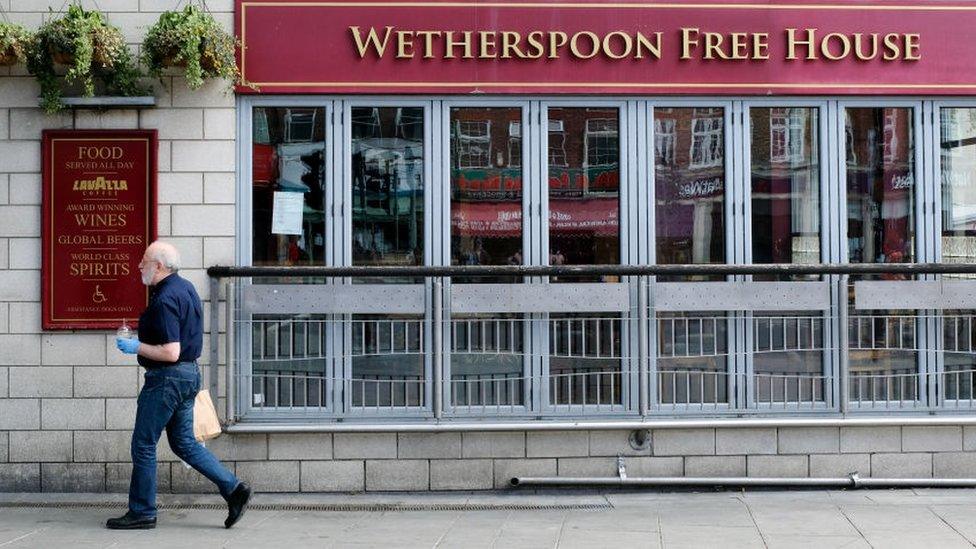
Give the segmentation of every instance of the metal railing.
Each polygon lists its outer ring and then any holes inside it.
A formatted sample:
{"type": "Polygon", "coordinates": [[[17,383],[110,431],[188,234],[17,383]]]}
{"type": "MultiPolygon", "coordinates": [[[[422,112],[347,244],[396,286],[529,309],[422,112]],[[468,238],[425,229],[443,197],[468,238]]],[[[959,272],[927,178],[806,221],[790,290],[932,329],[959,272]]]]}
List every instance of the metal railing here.
{"type": "Polygon", "coordinates": [[[829,415],[914,412],[949,413],[976,409],[976,355],[973,348],[976,302],[976,280],[930,276],[976,274],[976,264],[860,264],[850,265],[482,266],[430,267],[210,267],[211,293],[224,298],[226,323],[220,330],[218,307],[211,308],[211,364],[218,364],[219,333],[226,333],[226,415],[231,421],[318,418],[324,421],[357,418],[476,421],[487,419],[632,418],[700,416],[829,415]],[[687,276],[712,277],[708,282],[670,282],[687,276]]]}

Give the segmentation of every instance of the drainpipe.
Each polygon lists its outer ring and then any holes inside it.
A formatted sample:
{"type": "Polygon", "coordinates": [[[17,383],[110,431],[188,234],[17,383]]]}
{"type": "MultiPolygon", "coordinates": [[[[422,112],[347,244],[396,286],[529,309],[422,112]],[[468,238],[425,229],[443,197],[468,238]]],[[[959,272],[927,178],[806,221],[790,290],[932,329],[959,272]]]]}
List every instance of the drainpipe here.
{"type": "Polygon", "coordinates": [[[752,477],[627,477],[513,477],[510,482],[513,487],[518,486],[689,486],[730,487],[814,487],[863,488],[947,488],[951,487],[964,488],[976,487],[976,479],[916,478],[860,478],[856,472],[847,477],[823,478],[791,477],[787,478],[752,477]]]}
{"type": "Polygon", "coordinates": [[[856,489],[861,488],[948,488],[952,487],[963,488],[976,487],[976,478],[861,478],[857,472],[850,473],[847,477],[817,478],[799,477],[627,477],[624,459],[618,456],[618,477],[514,477],[509,481],[512,487],[529,486],[655,486],[762,487],[832,487],[856,489]]]}

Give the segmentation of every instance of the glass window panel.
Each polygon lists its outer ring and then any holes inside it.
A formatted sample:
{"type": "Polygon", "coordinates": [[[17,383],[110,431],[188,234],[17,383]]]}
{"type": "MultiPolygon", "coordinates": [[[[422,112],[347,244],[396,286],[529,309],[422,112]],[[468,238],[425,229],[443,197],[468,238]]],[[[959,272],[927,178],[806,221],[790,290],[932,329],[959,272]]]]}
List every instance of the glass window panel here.
{"type": "Polygon", "coordinates": [[[522,237],[522,174],[520,149],[521,143],[519,129],[522,113],[520,108],[465,108],[451,108],[451,261],[453,265],[499,265],[523,263],[522,237]],[[517,155],[513,162],[512,141],[518,142],[517,155]]]}
{"type": "MultiPolygon", "coordinates": [[[[252,248],[252,265],[324,265],[327,238],[325,221],[326,167],[325,160],[325,109],[310,107],[256,107],[252,109],[253,131],[251,138],[252,248]],[[300,217],[273,222],[275,208],[290,204],[297,206],[294,210],[300,217]]],[[[251,406],[257,409],[301,407],[323,407],[327,405],[327,392],[324,317],[300,315],[256,315],[251,321],[251,406]]]]}
{"type": "Polygon", "coordinates": [[[325,227],[325,111],[321,108],[293,107],[255,107],[253,111],[252,160],[252,202],[253,206],[252,265],[301,265],[324,264],[326,236],[325,227]],[[283,219],[287,222],[276,226],[272,223],[276,199],[279,208],[296,200],[300,202],[301,219],[283,219]]]}
{"type": "Polygon", "coordinates": [[[419,107],[354,107],[352,111],[352,199],[353,265],[419,265],[423,263],[424,175],[423,109],[419,107]]]}
{"type": "MultiPolygon", "coordinates": [[[[888,107],[845,108],[845,134],[847,138],[847,211],[849,259],[850,263],[887,263],[910,262],[914,260],[915,164],[913,109],[888,107]]],[[[852,311],[849,329],[851,345],[850,358],[852,402],[868,405],[875,401],[914,400],[918,398],[916,318],[911,311],[852,311]]],[[[901,278],[885,274],[886,279],[901,278]]]]}
{"type": "MultiPolygon", "coordinates": [[[[817,108],[799,107],[750,108],[751,145],[752,263],[819,263],[821,259],[820,240],[820,217],[819,112],[817,108]]],[[[814,312],[768,313],[756,312],[753,322],[753,339],[754,399],[759,403],[809,403],[823,400],[828,389],[823,374],[823,318],[814,312]]]]}
{"type": "MultiPolygon", "coordinates": [[[[940,134],[942,204],[942,261],[948,263],[976,263],[976,108],[943,108],[940,112],[941,129],[940,134]]],[[[976,365],[973,346],[974,324],[973,311],[946,311],[943,321],[943,345],[946,371],[944,383],[945,398],[949,400],[972,400],[976,395],[976,382],[974,372],[976,365]]],[[[962,278],[972,278],[966,275],[953,275],[962,278]]]]}
{"type": "MultiPolygon", "coordinates": [[[[522,241],[522,208],[521,127],[522,109],[518,107],[459,107],[451,109],[451,265],[519,265],[524,263],[522,241]]],[[[451,401],[458,409],[471,408],[523,406],[525,386],[524,365],[525,322],[523,315],[498,314],[451,316],[451,401]]],[[[455,283],[519,281],[485,277],[454,278],[455,283]]]]}
{"type": "Polygon", "coordinates": [[[319,315],[255,315],[251,320],[251,406],[256,409],[265,409],[299,407],[324,407],[328,405],[327,392],[325,338],[329,322],[326,317],[319,315]]]}
{"type": "MultiPolygon", "coordinates": [[[[549,230],[549,264],[554,265],[597,264],[616,264],[620,262],[619,212],[620,206],[620,161],[619,108],[550,107],[548,113],[549,164],[548,168],[549,230]]],[[[549,402],[556,405],[618,405],[622,403],[621,370],[621,325],[619,315],[574,313],[550,315],[549,402]]],[[[603,282],[619,282],[615,277],[601,277],[603,282]]],[[[574,281],[585,280],[577,276],[574,281]]]]}
{"type": "Polygon", "coordinates": [[[550,156],[548,189],[549,203],[549,262],[553,265],[594,264],[615,264],[620,262],[619,213],[620,153],[619,146],[619,113],[617,108],[549,108],[549,135],[551,152],[554,139],[559,139],[564,149],[564,160],[550,156]]]}
{"type": "MultiPolygon", "coordinates": [[[[352,221],[352,249],[353,265],[421,265],[424,261],[424,109],[420,107],[353,107],[351,111],[352,221]]],[[[389,315],[354,315],[352,325],[352,379],[348,386],[353,406],[369,408],[392,408],[425,406],[423,318],[389,315]]],[[[384,279],[388,282],[407,282],[403,280],[384,279]]]]}
{"type": "MultiPolygon", "coordinates": [[[[663,264],[724,263],[726,259],[725,222],[724,108],[654,108],[655,202],[656,263],[663,264]]],[[[663,404],[687,405],[728,403],[727,346],[727,319],[723,313],[698,313],[660,313],[657,319],[658,354],[657,375],[659,402],[663,404]]],[[[680,277],[681,280],[709,280],[702,277],[680,277]]],[[[677,280],[673,277],[658,277],[658,281],[677,280]]]]}
{"type": "Polygon", "coordinates": [[[724,143],[723,109],[677,108],[655,108],[655,128],[660,128],[667,133],[655,137],[655,188],[656,244],[657,264],[724,263],[726,259],[725,242],[725,171],[722,149],[718,146],[709,145],[712,159],[718,158],[719,162],[695,162],[694,142],[704,140],[699,130],[706,125],[709,129],[709,142],[724,143]]]}

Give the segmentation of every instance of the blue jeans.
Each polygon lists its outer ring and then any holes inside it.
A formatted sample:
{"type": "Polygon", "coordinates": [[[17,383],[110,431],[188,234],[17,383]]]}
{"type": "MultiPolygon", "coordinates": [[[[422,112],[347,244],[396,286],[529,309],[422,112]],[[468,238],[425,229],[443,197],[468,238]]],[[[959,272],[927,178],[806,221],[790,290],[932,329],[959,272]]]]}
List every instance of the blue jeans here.
{"type": "Polygon", "coordinates": [[[193,431],[193,412],[196,395],[200,388],[201,378],[198,366],[192,362],[183,362],[165,368],[150,370],[145,373],[145,383],[139,395],[135,425],[131,442],[131,455],[133,466],[129,492],[129,509],[132,514],[142,518],[156,517],[157,444],[164,427],[171,448],[177,456],[217,485],[222,496],[227,499],[239,483],[237,477],[221,464],[215,456],[195,439],[193,431]]]}

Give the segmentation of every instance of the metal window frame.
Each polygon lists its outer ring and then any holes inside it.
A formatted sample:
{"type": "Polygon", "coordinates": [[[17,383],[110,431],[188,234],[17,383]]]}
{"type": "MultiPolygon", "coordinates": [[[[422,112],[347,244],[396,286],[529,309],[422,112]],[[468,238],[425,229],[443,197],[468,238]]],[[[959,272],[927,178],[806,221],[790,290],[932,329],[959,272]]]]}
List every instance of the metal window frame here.
{"type": "MultiPolygon", "coordinates": [[[[637,357],[632,354],[631,341],[636,342],[636,333],[632,334],[631,323],[620,320],[621,353],[620,360],[621,394],[620,404],[592,405],[586,404],[558,405],[550,402],[551,385],[550,360],[551,323],[549,314],[535,314],[533,332],[535,339],[534,351],[538,361],[537,377],[540,388],[536,396],[539,410],[543,413],[556,416],[565,415],[578,415],[577,410],[588,416],[615,415],[633,413],[636,409],[636,400],[638,389],[635,384],[639,367],[637,357]]],[[[625,153],[634,141],[634,137],[631,133],[636,131],[629,116],[632,103],[624,99],[560,98],[541,98],[536,103],[537,107],[538,137],[542,150],[548,151],[549,108],[617,108],[619,166],[618,217],[619,261],[623,264],[629,261],[630,239],[635,237],[629,229],[630,216],[627,189],[633,184],[639,185],[639,181],[631,181],[630,167],[631,161],[625,153]]],[[[539,162],[537,174],[537,200],[538,222],[534,228],[538,230],[539,254],[534,258],[538,265],[549,265],[550,236],[549,225],[550,208],[549,199],[549,162],[539,162]]],[[[534,283],[549,284],[548,277],[536,277],[534,283]]],[[[619,284],[629,284],[630,280],[621,280],[619,284]]]]}
{"type": "MultiPolygon", "coordinates": [[[[845,113],[847,108],[912,108],[912,128],[914,144],[914,172],[915,177],[913,223],[915,261],[924,261],[930,254],[931,223],[927,222],[926,209],[926,198],[932,183],[925,170],[925,132],[923,120],[923,112],[926,102],[921,98],[862,97],[864,98],[837,100],[835,123],[840,140],[835,144],[840,147],[837,158],[846,158],[846,138],[845,113]]],[[[935,353],[931,351],[929,342],[934,336],[931,324],[926,318],[928,311],[917,311],[916,318],[918,349],[916,355],[916,374],[933,374],[935,369],[935,353]]],[[[847,192],[847,160],[837,163],[839,169],[838,178],[840,186],[838,196],[841,216],[839,227],[840,263],[849,263],[847,192]]],[[[934,376],[929,376],[929,386],[925,388],[919,387],[917,401],[902,401],[923,406],[932,404],[936,391],[934,376]]],[[[854,403],[850,403],[851,408],[864,407],[854,403]]],[[[884,401],[896,405],[899,401],[884,401]]],[[[841,395],[844,400],[848,400],[847,395],[841,395]]],[[[846,305],[846,299],[838,307],[846,305]]],[[[877,409],[872,405],[865,408],[877,409]]]]}
{"type": "MultiPolygon", "coordinates": [[[[522,162],[520,167],[522,175],[522,241],[523,263],[530,264],[530,250],[534,236],[531,231],[532,205],[530,188],[538,184],[537,180],[529,175],[540,161],[525,152],[536,138],[534,134],[541,129],[530,121],[530,100],[495,98],[478,99],[447,99],[441,102],[442,136],[446,138],[442,146],[441,179],[444,190],[441,239],[441,252],[437,265],[451,265],[451,220],[450,179],[451,159],[450,132],[451,110],[455,108],[521,108],[520,135],[522,162]]],[[[450,391],[444,391],[442,405],[447,415],[458,417],[467,417],[478,415],[502,416],[507,415],[528,415],[533,408],[533,395],[535,387],[533,344],[533,323],[529,314],[524,314],[522,322],[522,332],[524,351],[522,359],[523,365],[522,374],[526,380],[523,384],[522,405],[514,407],[478,407],[481,414],[453,405],[450,391]]],[[[443,377],[441,383],[451,388],[452,372],[451,362],[453,354],[451,350],[452,330],[452,314],[450,300],[444,300],[445,311],[442,341],[443,365],[443,377]]],[[[445,279],[443,288],[449,293],[452,284],[450,279],[445,279]]]]}
{"type": "MultiPolygon", "coordinates": [[[[621,111],[621,262],[642,264],[654,262],[654,224],[653,113],[655,107],[704,107],[733,104],[736,112],[747,114],[751,106],[817,105],[821,107],[822,206],[821,237],[824,261],[847,263],[846,166],[845,107],[913,107],[916,181],[915,250],[918,261],[941,259],[941,184],[938,149],[940,108],[976,107],[973,99],[953,99],[870,97],[853,99],[825,97],[733,98],[695,97],[677,99],[669,97],[609,98],[597,101],[536,96],[513,99],[490,97],[478,99],[433,96],[417,99],[401,96],[237,96],[237,169],[236,264],[252,265],[253,209],[250,191],[253,109],[258,106],[326,108],[326,138],[332,181],[344,183],[330,186],[327,229],[343,237],[335,250],[327,246],[325,264],[346,266],[352,262],[346,227],[351,224],[351,203],[345,196],[350,106],[425,106],[425,232],[425,265],[449,262],[450,225],[449,221],[449,172],[443,171],[449,161],[449,134],[435,132],[449,116],[445,105],[489,106],[515,103],[522,106],[523,236],[526,264],[544,264],[548,197],[545,187],[544,166],[548,126],[541,122],[547,106],[626,106],[621,111]],[[625,224],[624,201],[629,205],[625,224]]],[[[747,188],[748,161],[733,150],[749,148],[748,128],[732,125],[733,109],[726,108],[726,256],[734,262],[745,262],[751,239],[736,237],[734,225],[749,226],[746,208],[752,201],[740,191],[747,188]]],[[[650,337],[646,338],[648,364],[629,369],[632,378],[645,370],[648,378],[648,401],[655,414],[687,414],[687,409],[662,410],[656,399],[656,331],[651,323],[650,337]]],[[[264,411],[251,409],[246,385],[238,382],[236,392],[239,413],[253,419],[315,418],[308,409],[264,411]]],[[[934,318],[924,328],[919,324],[920,347],[942,346],[941,327],[934,318]]],[[[918,373],[942,372],[943,352],[931,349],[920,354],[918,373]]],[[[242,331],[234,338],[240,366],[249,374],[250,332],[242,331]]],[[[548,397],[548,387],[529,390],[527,414],[542,412],[541,400],[548,397]]],[[[735,330],[750,333],[741,320],[729,330],[730,346],[734,343],[738,354],[750,355],[747,342],[731,337],[735,330]]],[[[327,417],[348,417],[339,391],[334,391],[327,417]]],[[[840,326],[829,325],[833,365],[839,364],[840,326]]],[[[925,403],[940,404],[944,389],[932,379],[925,403]]],[[[542,356],[548,338],[526,342],[530,356],[542,356]]],[[[415,414],[396,414],[392,417],[429,417],[433,397],[428,393],[425,410],[415,414]]],[[[637,411],[635,389],[625,411],[611,415],[630,415],[637,411]]],[[[839,289],[834,298],[834,311],[847,304],[839,289]]],[[[429,357],[425,360],[426,390],[431,393],[429,357]]],[[[750,406],[744,409],[737,398],[735,408],[747,413],[764,411],[750,406]]],[[[832,394],[834,406],[842,400],[836,383],[832,394]]],[[[532,371],[542,380],[541,367],[532,371]]],[[[832,274],[830,279],[837,283],[841,277],[832,274]]],[[[638,335],[628,348],[637,346],[638,335]]],[[[730,400],[737,394],[730,389],[730,400]]]]}
{"type": "MultiPolygon", "coordinates": [[[[740,254],[739,250],[741,235],[736,229],[737,220],[736,209],[739,205],[736,201],[738,181],[737,170],[734,164],[737,143],[734,126],[736,102],[734,98],[715,97],[711,98],[664,99],[650,98],[646,101],[648,121],[646,134],[652,147],[654,142],[654,109],[659,108],[722,108],[724,121],[724,216],[725,262],[735,263],[740,254]]],[[[650,384],[651,406],[659,413],[669,414],[682,413],[712,413],[736,408],[739,400],[736,374],[740,369],[739,350],[744,343],[738,340],[740,313],[730,313],[726,315],[727,354],[726,359],[726,402],[712,405],[700,406],[698,410],[690,410],[689,404],[665,404],[660,402],[661,390],[658,383],[660,371],[658,367],[658,320],[652,308],[650,315],[648,380],[650,384]]],[[[649,168],[648,197],[650,220],[648,227],[648,240],[650,264],[657,264],[656,247],[656,189],[655,156],[652,148],[648,153],[647,164],[649,168]]],[[[737,277],[725,277],[729,282],[737,277]]]]}
{"type": "MultiPolygon", "coordinates": [[[[337,107],[343,113],[340,119],[343,123],[341,140],[342,152],[338,159],[342,175],[336,187],[341,190],[341,224],[340,239],[344,247],[340,265],[353,266],[351,240],[353,236],[352,187],[352,167],[349,160],[352,152],[352,108],[419,108],[423,110],[424,135],[423,144],[424,224],[423,265],[432,265],[436,255],[434,210],[441,202],[440,172],[435,170],[435,158],[437,146],[434,141],[434,112],[438,110],[438,101],[399,96],[359,96],[339,99],[337,107]]],[[[424,331],[422,345],[423,350],[424,402],[423,406],[379,407],[353,406],[352,395],[345,392],[345,381],[353,379],[353,359],[349,351],[352,347],[352,331],[348,323],[353,320],[353,315],[342,315],[341,338],[341,353],[337,358],[337,377],[342,379],[341,403],[342,417],[432,417],[435,411],[433,383],[434,379],[433,340],[434,320],[430,304],[434,299],[434,284],[428,279],[423,283],[428,304],[423,317],[424,331]]],[[[352,279],[346,279],[342,283],[351,284],[352,279]]],[[[443,138],[438,131],[438,140],[443,138]]]]}
{"type": "MultiPolygon", "coordinates": [[[[253,198],[252,194],[253,162],[253,109],[262,107],[275,108],[320,108],[324,110],[326,179],[325,206],[326,216],[325,227],[327,235],[335,235],[333,190],[336,173],[334,124],[335,102],[329,97],[308,95],[294,96],[252,96],[238,95],[236,100],[237,120],[237,151],[236,188],[237,210],[235,226],[237,236],[235,245],[236,265],[253,266],[253,198]]],[[[250,358],[253,343],[251,330],[242,330],[234,336],[235,353],[239,366],[235,387],[236,394],[227,398],[236,398],[236,409],[239,415],[257,419],[325,418],[334,417],[337,410],[331,397],[335,392],[336,326],[333,315],[327,315],[326,319],[326,365],[324,373],[327,385],[325,405],[317,408],[300,407],[255,407],[251,394],[253,387],[253,362],[250,358]],[[252,380],[248,384],[242,380],[252,380]]],[[[242,305],[244,286],[252,285],[253,280],[246,278],[227,288],[234,292],[233,301],[242,305]]],[[[330,248],[327,244],[324,265],[335,265],[330,248]]],[[[242,316],[247,322],[250,317],[242,316]]]]}
{"type": "MultiPolygon", "coordinates": [[[[820,218],[820,261],[829,261],[832,236],[832,228],[828,226],[827,210],[831,209],[828,166],[833,148],[830,146],[828,100],[811,98],[803,99],[780,98],[774,99],[741,100],[741,127],[742,151],[737,151],[742,159],[740,173],[741,184],[739,191],[744,207],[742,217],[742,232],[745,236],[740,263],[749,264],[753,262],[752,251],[753,236],[752,225],[752,183],[751,179],[752,151],[751,142],[752,128],[750,112],[752,108],[806,108],[817,109],[818,115],[816,133],[818,141],[819,183],[820,207],[818,214],[820,218]]],[[[746,387],[745,408],[752,409],[760,405],[756,402],[754,356],[754,314],[746,311],[743,315],[745,344],[744,349],[746,387]]],[[[836,358],[831,350],[836,348],[833,343],[833,328],[829,312],[820,317],[823,321],[821,364],[821,372],[827,379],[836,375],[836,358]]],[[[836,404],[836,395],[824,389],[824,400],[815,407],[821,409],[833,408],[836,404]]],[[[745,280],[752,280],[752,276],[746,276],[745,280]]],[[[787,403],[785,407],[790,408],[792,404],[787,403]]],[[[788,124],[785,130],[791,131],[788,124]]]]}
{"type": "MultiPolygon", "coordinates": [[[[927,133],[924,140],[928,171],[926,175],[931,182],[930,194],[931,236],[930,242],[931,252],[927,260],[940,263],[943,259],[943,216],[945,195],[943,192],[941,143],[942,115],[943,109],[976,109],[976,99],[969,99],[942,99],[925,102],[926,111],[923,115],[923,125],[927,133]]],[[[931,317],[930,322],[935,343],[934,362],[935,379],[938,383],[935,404],[940,406],[952,402],[958,403],[959,399],[948,399],[947,389],[944,385],[946,369],[945,328],[944,319],[931,317]]],[[[932,279],[942,279],[940,275],[934,275],[932,279]]]]}

